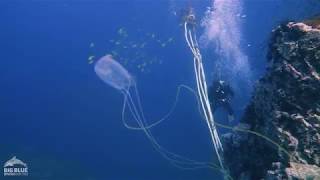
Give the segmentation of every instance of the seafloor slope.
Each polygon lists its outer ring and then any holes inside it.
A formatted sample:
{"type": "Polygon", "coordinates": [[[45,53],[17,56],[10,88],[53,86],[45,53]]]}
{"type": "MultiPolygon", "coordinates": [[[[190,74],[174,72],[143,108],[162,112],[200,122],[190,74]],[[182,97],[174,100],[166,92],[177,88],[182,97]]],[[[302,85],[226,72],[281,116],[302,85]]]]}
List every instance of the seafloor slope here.
{"type": "Polygon", "coordinates": [[[254,180],[263,179],[320,179],[320,34],[319,19],[314,19],[300,23],[295,23],[291,22],[280,26],[273,31],[269,46],[267,71],[263,78],[257,83],[253,97],[241,121],[241,127],[263,134],[270,138],[287,150],[283,151],[275,145],[256,135],[237,131],[224,135],[225,156],[225,161],[234,179],[250,179],[254,180]]]}

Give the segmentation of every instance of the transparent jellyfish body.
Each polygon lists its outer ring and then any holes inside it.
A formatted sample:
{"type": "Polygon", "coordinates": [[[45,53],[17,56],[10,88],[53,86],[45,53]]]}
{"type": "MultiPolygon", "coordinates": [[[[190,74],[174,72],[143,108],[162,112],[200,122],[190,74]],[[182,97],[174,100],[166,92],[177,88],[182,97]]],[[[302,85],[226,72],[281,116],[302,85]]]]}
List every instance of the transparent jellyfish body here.
{"type": "Polygon", "coordinates": [[[107,55],[103,57],[95,64],[95,71],[99,78],[114,88],[119,90],[123,93],[126,93],[130,87],[134,82],[134,81],[127,70],[120,65],[117,61],[113,60],[112,56],[111,55],[107,55]]]}
{"type": "Polygon", "coordinates": [[[123,108],[122,113],[122,121],[126,128],[133,130],[139,130],[143,131],[147,138],[148,138],[155,150],[159,152],[163,157],[169,161],[174,165],[180,168],[186,169],[209,168],[220,170],[218,166],[212,163],[206,162],[201,162],[190,159],[169,151],[167,150],[159,144],[151,132],[152,128],[169,117],[176,105],[181,88],[185,88],[193,92],[191,89],[184,85],[179,86],[174,104],[168,113],[164,117],[157,121],[148,124],[144,114],[138,89],[135,80],[125,68],[119,63],[113,59],[111,55],[106,55],[97,61],[94,67],[96,73],[99,78],[107,84],[114,88],[122,93],[124,100],[123,108]],[[137,124],[137,126],[128,125],[130,124],[126,122],[125,114],[127,106],[131,115],[137,124]]]}

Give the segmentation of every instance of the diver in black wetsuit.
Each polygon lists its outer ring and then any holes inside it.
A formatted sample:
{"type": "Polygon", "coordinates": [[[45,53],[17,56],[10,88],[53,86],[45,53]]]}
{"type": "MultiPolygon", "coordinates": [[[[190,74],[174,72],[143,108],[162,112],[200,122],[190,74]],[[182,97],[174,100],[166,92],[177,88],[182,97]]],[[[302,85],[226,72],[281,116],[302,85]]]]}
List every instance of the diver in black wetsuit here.
{"type": "Polygon", "coordinates": [[[220,81],[213,81],[212,85],[209,87],[208,92],[208,96],[210,103],[211,107],[213,110],[213,112],[218,108],[220,107],[225,109],[226,110],[228,114],[228,118],[229,122],[233,120],[234,120],[234,114],[233,110],[230,105],[230,100],[234,95],[234,93],[230,86],[224,81],[218,80],[220,81]]]}

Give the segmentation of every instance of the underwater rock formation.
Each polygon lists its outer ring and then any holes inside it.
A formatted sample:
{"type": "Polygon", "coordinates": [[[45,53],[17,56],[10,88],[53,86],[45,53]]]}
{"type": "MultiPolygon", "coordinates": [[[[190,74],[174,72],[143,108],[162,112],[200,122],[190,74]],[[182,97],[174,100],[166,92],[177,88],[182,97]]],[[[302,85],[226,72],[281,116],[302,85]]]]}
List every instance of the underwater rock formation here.
{"type": "Polygon", "coordinates": [[[320,179],[320,27],[316,20],[299,23],[290,22],[277,27],[273,32],[269,47],[267,71],[263,78],[257,83],[253,97],[243,117],[240,122],[241,126],[238,128],[254,131],[267,137],[281,146],[280,148],[258,135],[237,131],[230,133],[224,135],[225,162],[229,169],[231,176],[235,179],[247,180],[270,179],[320,179]]]}

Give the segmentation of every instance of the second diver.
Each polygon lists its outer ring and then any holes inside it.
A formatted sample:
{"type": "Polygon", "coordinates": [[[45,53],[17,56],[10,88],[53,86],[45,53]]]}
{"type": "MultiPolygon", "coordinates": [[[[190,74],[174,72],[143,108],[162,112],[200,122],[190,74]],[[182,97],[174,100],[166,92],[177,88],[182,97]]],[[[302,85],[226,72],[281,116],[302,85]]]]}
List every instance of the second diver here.
{"type": "Polygon", "coordinates": [[[232,97],[233,99],[234,93],[232,89],[229,84],[228,85],[225,81],[219,80],[220,81],[215,80],[209,88],[208,91],[208,96],[210,103],[211,107],[213,110],[214,113],[216,109],[220,107],[224,109],[228,114],[228,118],[229,122],[233,121],[234,119],[234,112],[230,104],[230,101],[232,97]]]}

